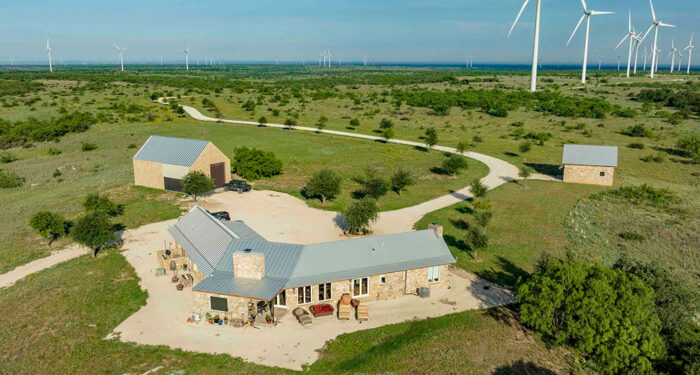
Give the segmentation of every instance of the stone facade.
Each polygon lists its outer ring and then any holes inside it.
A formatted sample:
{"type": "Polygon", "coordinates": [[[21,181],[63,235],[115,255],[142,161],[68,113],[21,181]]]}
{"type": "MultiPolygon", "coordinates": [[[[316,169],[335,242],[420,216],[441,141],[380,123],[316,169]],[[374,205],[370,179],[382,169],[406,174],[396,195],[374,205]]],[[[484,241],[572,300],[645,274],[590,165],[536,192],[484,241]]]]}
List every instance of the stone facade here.
{"type": "Polygon", "coordinates": [[[257,304],[258,300],[250,298],[211,293],[198,291],[193,291],[193,312],[204,316],[208,311],[212,316],[215,315],[226,316],[230,319],[242,319],[244,322],[248,320],[248,306],[250,302],[257,304]],[[210,297],[224,298],[227,300],[228,312],[212,310],[210,297]]]}
{"type": "Polygon", "coordinates": [[[190,167],[190,171],[198,171],[203,173],[210,177],[211,175],[210,165],[225,162],[225,178],[226,182],[231,181],[231,168],[230,159],[211,142],[204,148],[204,149],[197,159],[190,167]]]}
{"type": "Polygon", "coordinates": [[[133,159],[134,177],[134,183],[138,186],[144,186],[159,189],[164,189],[164,180],[162,172],[162,164],[155,162],[143,160],[133,159]]]}
{"type": "Polygon", "coordinates": [[[566,164],[564,167],[563,181],[570,183],[578,183],[611,186],[613,183],[613,178],[616,167],[594,166],[578,165],[566,164]]]}
{"type": "Polygon", "coordinates": [[[233,253],[233,272],[236,277],[261,280],[265,274],[265,258],[264,253],[251,251],[250,252],[238,251],[233,253]]]}

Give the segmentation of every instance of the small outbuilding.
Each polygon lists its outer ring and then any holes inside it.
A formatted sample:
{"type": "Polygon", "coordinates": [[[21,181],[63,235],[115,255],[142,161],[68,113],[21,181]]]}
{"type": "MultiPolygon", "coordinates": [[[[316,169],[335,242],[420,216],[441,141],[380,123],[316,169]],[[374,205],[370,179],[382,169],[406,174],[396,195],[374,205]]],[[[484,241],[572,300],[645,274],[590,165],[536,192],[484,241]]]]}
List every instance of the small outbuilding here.
{"type": "Polygon", "coordinates": [[[614,171],[617,166],[618,148],[613,146],[581,145],[565,144],[563,150],[563,155],[562,162],[564,171],[563,176],[563,182],[603,185],[609,186],[613,184],[614,171]]]}
{"type": "Polygon", "coordinates": [[[190,171],[199,171],[212,178],[216,188],[222,188],[231,178],[231,172],[230,159],[210,141],[152,135],[145,143],[133,158],[134,177],[135,185],[175,191],[182,191],[181,181],[190,171]]]}

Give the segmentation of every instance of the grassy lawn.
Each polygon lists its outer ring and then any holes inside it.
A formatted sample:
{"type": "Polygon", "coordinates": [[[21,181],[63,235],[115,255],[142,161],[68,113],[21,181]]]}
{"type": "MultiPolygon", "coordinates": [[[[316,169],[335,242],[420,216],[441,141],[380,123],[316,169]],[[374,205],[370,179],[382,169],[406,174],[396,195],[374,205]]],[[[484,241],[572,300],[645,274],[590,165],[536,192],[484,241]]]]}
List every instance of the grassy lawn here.
{"type": "MultiPolygon", "coordinates": [[[[11,287],[0,290],[0,314],[8,318],[0,320],[0,374],[140,374],[163,365],[155,374],[273,374],[292,373],[283,369],[258,366],[227,355],[196,354],[159,346],[144,346],[103,339],[111,330],[145,303],[146,293],[140,290],[137,277],[123,257],[115,249],[102,252],[95,260],[86,255],[25,278],[11,287]]],[[[340,336],[328,344],[321,354],[321,358],[306,371],[311,374],[359,373],[378,374],[390,371],[400,374],[462,374],[523,373],[517,371],[537,369],[541,373],[569,373],[574,359],[572,352],[559,348],[548,349],[534,334],[522,327],[507,308],[482,311],[470,311],[428,320],[402,323],[340,336]]]]}

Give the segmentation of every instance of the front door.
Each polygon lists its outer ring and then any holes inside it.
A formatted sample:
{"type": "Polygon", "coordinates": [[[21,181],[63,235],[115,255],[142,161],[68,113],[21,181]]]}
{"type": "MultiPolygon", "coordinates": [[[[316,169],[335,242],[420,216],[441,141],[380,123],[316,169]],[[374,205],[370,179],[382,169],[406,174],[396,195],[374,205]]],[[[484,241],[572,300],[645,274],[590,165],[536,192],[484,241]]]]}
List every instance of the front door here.
{"type": "Polygon", "coordinates": [[[286,307],[286,290],[283,290],[275,297],[274,302],[274,306],[277,307],[286,307]]]}
{"type": "Polygon", "coordinates": [[[225,163],[221,161],[221,163],[210,164],[210,173],[211,177],[214,181],[216,189],[224,186],[226,182],[225,163]]]}

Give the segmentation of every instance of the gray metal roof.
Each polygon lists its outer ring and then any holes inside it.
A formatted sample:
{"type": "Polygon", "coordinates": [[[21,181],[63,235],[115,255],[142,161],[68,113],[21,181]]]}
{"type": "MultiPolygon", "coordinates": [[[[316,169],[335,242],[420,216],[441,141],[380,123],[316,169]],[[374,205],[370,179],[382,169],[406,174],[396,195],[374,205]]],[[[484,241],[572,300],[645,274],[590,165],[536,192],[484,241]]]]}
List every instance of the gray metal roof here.
{"type": "Polygon", "coordinates": [[[242,224],[223,224],[198,206],[190,211],[168,230],[207,277],[195,286],[194,290],[264,299],[271,299],[282,289],[431,266],[454,263],[455,261],[442,237],[438,237],[432,229],[404,233],[367,237],[309,245],[302,245],[270,242],[266,241],[251,229],[247,233],[242,224]],[[249,249],[265,255],[265,276],[260,281],[234,277],[233,266],[233,253],[242,251],[249,249]],[[238,228],[241,236],[231,229],[238,228]]]}
{"type": "Polygon", "coordinates": [[[232,221],[223,221],[222,223],[238,236],[242,240],[267,241],[265,239],[242,221],[240,220],[236,220],[232,221]]]}
{"type": "Polygon", "coordinates": [[[134,157],[133,159],[150,161],[168,164],[184,166],[191,166],[196,160],[210,141],[151,135],[134,157]]]}
{"type": "Polygon", "coordinates": [[[608,166],[617,167],[618,151],[618,147],[614,146],[579,145],[572,144],[566,144],[563,148],[563,153],[562,164],[586,165],[595,166],[608,166]]]}

